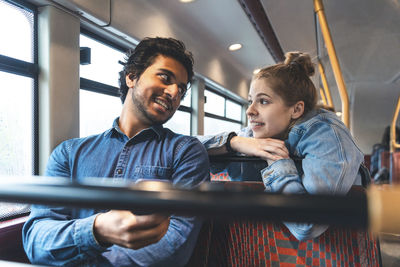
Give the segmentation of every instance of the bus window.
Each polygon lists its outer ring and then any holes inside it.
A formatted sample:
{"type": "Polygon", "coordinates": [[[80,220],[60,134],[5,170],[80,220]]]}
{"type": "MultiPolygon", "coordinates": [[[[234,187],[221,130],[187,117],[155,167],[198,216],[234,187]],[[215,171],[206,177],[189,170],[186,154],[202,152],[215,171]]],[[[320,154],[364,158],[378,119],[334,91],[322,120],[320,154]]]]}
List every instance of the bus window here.
{"type": "MultiPolygon", "coordinates": [[[[0,79],[1,83],[0,96],[0,175],[20,176],[37,174],[37,151],[36,147],[38,138],[35,133],[37,129],[37,103],[36,99],[37,95],[37,65],[35,41],[36,35],[35,25],[36,19],[36,13],[33,7],[27,6],[18,6],[8,2],[0,0],[0,34],[1,38],[0,47],[0,59],[1,63],[0,72],[0,79]]],[[[29,205],[22,204],[0,203],[0,220],[6,220],[29,212],[29,205]]]]}

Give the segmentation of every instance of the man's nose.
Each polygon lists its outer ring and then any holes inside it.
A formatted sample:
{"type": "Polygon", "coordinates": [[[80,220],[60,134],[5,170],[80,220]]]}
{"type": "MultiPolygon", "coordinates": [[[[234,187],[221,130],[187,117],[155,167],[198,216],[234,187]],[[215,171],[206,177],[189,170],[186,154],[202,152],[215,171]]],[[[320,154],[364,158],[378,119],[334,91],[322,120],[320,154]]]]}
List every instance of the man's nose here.
{"type": "Polygon", "coordinates": [[[170,98],[172,100],[176,100],[178,98],[179,94],[179,89],[177,84],[171,84],[167,86],[164,91],[170,98]]]}

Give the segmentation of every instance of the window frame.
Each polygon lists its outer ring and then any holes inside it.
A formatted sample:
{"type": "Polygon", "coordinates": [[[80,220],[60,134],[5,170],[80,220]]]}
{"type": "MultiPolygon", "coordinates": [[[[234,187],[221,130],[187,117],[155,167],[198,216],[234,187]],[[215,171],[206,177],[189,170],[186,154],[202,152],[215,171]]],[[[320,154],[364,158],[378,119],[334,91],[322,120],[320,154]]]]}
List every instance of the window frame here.
{"type": "MultiPolygon", "coordinates": [[[[80,89],[90,91],[95,93],[99,93],[104,94],[111,96],[119,97],[119,88],[117,87],[92,80],[91,79],[83,78],[80,75],[80,89]]],[[[127,47],[120,46],[86,29],[81,27],[80,32],[80,34],[82,34],[100,43],[110,47],[123,53],[130,49],[127,47]]]]}
{"type": "MultiPolygon", "coordinates": [[[[33,41],[32,46],[33,58],[33,62],[29,62],[10,57],[0,54],[0,71],[3,72],[25,77],[31,78],[33,79],[32,106],[32,160],[32,175],[39,175],[39,84],[38,80],[39,76],[38,53],[38,11],[36,6],[21,0],[4,0],[4,2],[14,5],[33,14],[33,41]]],[[[25,221],[27,217],[26,216],[31,212],[28,210],[22,210],[19,212],[3,218],[0,221],[0,234],[4,233],[3,229],[7,229],[6,227],[13,227],[16,225],[21,223],[20,220],[25,221]]]]}
{"type": "MultiPolygon", "coordinates": [[[[224,98],[224,116],[222,116],[207,112],[204,112],[204,116],[216,119],[230,122],[240,124],[243,128],[243,123],[242,118],[240,121],[226,117],[226,111],[227,113],[226,106],[226,101],[228,100],[237,104],[241,106],[242,110],[241,112],[243,112],[244,105],[238,101],[228,95],[224,94],[208,85],[206,85],[204,90],[207,91],[209,91],[220,96],[224,98]]],[[[206,104],[206,100],[205,98],[205,102],[206,104]]]]}

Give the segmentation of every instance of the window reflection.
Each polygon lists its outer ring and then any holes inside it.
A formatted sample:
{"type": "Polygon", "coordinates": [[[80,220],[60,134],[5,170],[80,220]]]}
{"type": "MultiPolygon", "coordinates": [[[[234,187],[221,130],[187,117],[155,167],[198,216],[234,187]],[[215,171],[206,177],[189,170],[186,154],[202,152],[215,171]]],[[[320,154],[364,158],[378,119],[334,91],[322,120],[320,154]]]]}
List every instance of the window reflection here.
{"type": "Polygon", "coordinates": [[[183,100],[182,100],[180,105],[183,106],[191,107],[191,89],[189,89],[186,94],[183,100]]]}
{"type": "Polygon", "coordinates": [[[79,95],[80,99],[79,103],[80,107],[79,114],[80,112],[80,136],[83,137],[95,134],[101,133],[112,127],[113,120],[121,114],[122,104],[120,98],[103,94],[97,93],[92,92],[81,89],[79,95]]]}
{"type": "Polygon", "coordinates": [[[34,17],[33,13],[8,3],[0,0],[0,34],[1,38],[0,45],[0,54],[17,59],[33,63],[33,17],[34,17]]]}
{"type": "Polygon", "coordinates": [[[189,112],[185,112],[178,110],[176,112],[170,120],[166,123],[164,125],[165,128],[168,128],[175,132],[179,134],[190,135],[190,122],[191,116],[189,112]]]}
{"type": "Polygon", "coordinates": [[[226,117],[232,119],[239,121],[241,121],[241,112],[242,108],[241,105],[238,104],[232,101],[228,100],[226,100],[226,117]]]}
{"type": "Polygon", "coordinates": [[[87,47],[91,48],[91,64],[85,65],[80,65],[80,76],[85,78],[112,86],[119,87],[118,81],[119,73],[122,69],[122,65],[117,62],[124,60],[124,53],[121,52],[107,45],[81,34],[80,37],[80,47],[87,47]]]}
{"type": "Polygon", "coordinates": [[[206,98],[206,102],[204,106],[204,111],[210,113],[221,116],[224,116],[225,104],[224,105],[225,99],[225,98],[208,90],[206,90],[205,89],[204,94],[206,98]]]}
{"type": "Polygon", "coordinates": [[[241,128],[241,124],[212,118],[208,117],[204,117],[204,135],[210,135],[219,133],[224,132],[229,132],[233,131],[238,132],[241,128]]]}
{"type": "Polygon", "coordinates": [[[0,175],[31,175],[33,172],[32,156],[33,132],[33,97],[33,79],[3,72],[0,72],[1,89],[0,94],[0,175]]]}

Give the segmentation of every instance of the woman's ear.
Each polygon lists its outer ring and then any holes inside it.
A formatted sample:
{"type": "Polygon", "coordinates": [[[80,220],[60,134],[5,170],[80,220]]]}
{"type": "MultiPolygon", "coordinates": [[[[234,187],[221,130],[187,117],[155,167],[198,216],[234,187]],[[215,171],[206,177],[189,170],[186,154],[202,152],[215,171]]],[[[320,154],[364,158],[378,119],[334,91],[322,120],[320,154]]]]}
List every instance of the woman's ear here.
{"type": "Polygon", "coordinates": [[[132,73],[128,73],[130,74],[126,75],[126,84],[128,88],[133,88],[135,86],[136,82],[136,80],[133,74],[132,73]]]}
{"type": "Polygon", "coordinates": [[[292,119],[297,119],[301,117],[303,115],[304,111],[304,102],[302,101],[298,101],[293,107],[292,119]]]}

